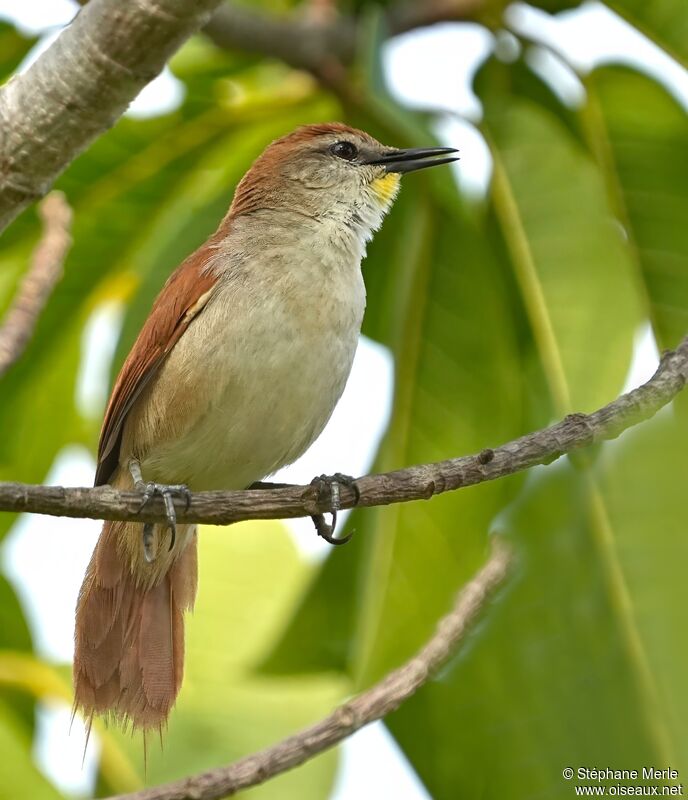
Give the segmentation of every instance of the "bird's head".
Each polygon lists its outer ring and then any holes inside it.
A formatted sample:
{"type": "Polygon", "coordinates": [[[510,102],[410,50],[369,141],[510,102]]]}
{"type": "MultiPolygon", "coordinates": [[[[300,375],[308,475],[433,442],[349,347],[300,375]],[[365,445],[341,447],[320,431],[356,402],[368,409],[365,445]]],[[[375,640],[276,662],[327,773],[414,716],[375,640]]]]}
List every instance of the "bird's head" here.
{"type": "Polygon", "coordinates": [[[339,122],[304,126],[270,144],[257,160],[238,186],[230,212],[235,217],[270,209],[297,212],[319,220],[329,219],[356,229],[366,240],[376,230],[395,199],[402,174],[456,160],[455,148],[443,147],[400,149],[385,146],[366,133],[339,122]]]}

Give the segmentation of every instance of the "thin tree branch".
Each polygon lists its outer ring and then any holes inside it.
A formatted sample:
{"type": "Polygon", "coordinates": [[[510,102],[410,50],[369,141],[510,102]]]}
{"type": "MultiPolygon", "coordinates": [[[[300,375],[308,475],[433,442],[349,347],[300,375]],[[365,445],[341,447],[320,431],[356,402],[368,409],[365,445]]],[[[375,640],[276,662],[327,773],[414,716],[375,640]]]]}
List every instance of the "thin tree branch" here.
{"type": "MultiPolygon", "coordinates": [[[[295,68],[308,70],[317,75],[329,70],[333,63],[346,66],[353,60],[357,46],[358,26],[355,18],[342,15],[333,16],[329,19],[321,14],[294,13],[285,15],[277,15],[234,3],[225,3],[218,9],[204,28],[204,32],[214,43],[223,48],[243,52],[249,52],[276,58],[295,68]]],[[[410,0],[406,2],[390,4],[385,19],[388,32],[393,35],[442,22],[475,19],[484,7],[484,0],[410,0]]]]}
{"type": "MultiPolygon", "coordinates": [[[[510,475],[539,464],[547,464],[573,450],[617,437],[624,430],[652,416],[682,390],[688,380],[688,335],[675,350],[664,354],[654,375],[648,382],[591,414],[572,414],[554,425],[477,454],[360,478],[355,481],[357,490],[345,485],[340,486],[340,508],[383,505],[430,498],[438,494],[510,475]]],[[[144,521],[165,521],[163,498],[155,496],[141,509],[141,495],[133,491],[120,492],[110,487],[84,488],[50,487],[16,483],[0,483],[0,511],[30,512],[81,518],[144,521]]],[[[191,493],[188,509],[183,500],[175,501],[178,521],[223,524],[252,519],[290,518],[315,515],[329,511],[329,499],[313,485],[271,489],[191,493]]]]}
{"type": "Polygon", "coordinates": [[[39,213],[43,222],[43,235],[33,255],[31,265],[0,327],[0,377],[20,357],[33,333],[38,318],[56,284],[62,276],[64,260],[71,244],[70,232],[72,217],[71,209],[62,192],[51,192],[39,206],[39,213]]]}
{"type": "Polygon", "coordinates": [[[0,89],[0,231],[31,202],[45,194],[54,180],[87,145],[112,125],[144,86],[161,71],[166,61],[189,36],[206,22],[220,0],[91,0],[51,46],[25,73],[15,76],[0,89]]]}
{"type": "Polygon", "coordinates": [[[356,25],[352,18],[339,17],[333,22],[325,23],[311,16],[279,15],[248,6],[226,3],[219,7],[202,30],[214,44],[224,49],[276,58],[295,68],[320,73],[323,64],[332,60],[341,63],[348,63],[353,59],[356,36],[356,25]]]}
{"type": "Polygon", "coordinates": [[[502,584],[508,573],[510,555],[505,545],[499,542],[488,562],[458,594],[453,610],[439,621],[434,635],[410,660],[369,689],[350,700],[319,722],[267,749],[241,759],[232,764],[159,786],[110,799],[112,800],[217,800],[263,782],[301,764],[337,744],[371,722],[381,719],[397,709],[420,688],[454,655],[488,601],[502,584]]]}

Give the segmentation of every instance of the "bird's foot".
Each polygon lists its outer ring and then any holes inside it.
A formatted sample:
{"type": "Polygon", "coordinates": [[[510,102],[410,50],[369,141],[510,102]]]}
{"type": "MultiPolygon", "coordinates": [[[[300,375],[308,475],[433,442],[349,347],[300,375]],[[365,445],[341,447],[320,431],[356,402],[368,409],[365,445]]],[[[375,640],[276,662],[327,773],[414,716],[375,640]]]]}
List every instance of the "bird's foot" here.
{"type": "MultiPolygon", "coordinates": [[[[138,510],[141,511],[156,493],[162,496],[165,507],[167,526],[171,533],[169,550],[173,550],[176,540],[176,510],[174,506],[174,498],[183,499],[185,503],[185,510],[189,508],[191,497],[190,491],[186,485],[168,485],[136,480],[134,485],[136,490],[142,492],[142,499],[138,510]]],[[[143,530],[143,547],[145,560],[150,563],[155,559],[153,527],[153,523],[145,523],[143,530]]]]}
{"type": "Polygon", "coordinates": [[[330,544],[336,546],[345,544],[352,538],[353,530],[347,536],[337,539],[334,535],[337,519],[337,514],[341,507],[340,502],[340,486],[347,486],[354,491],[356,505],[361,496],[354,478],[340,473],[336,473],[332,476],[322,475],[311,480],[311,485],[316,487],[319,499],[329,499],[332,518],[329,524],[322,514],[313,515],[312,518],[318,535],[330,544]]]}

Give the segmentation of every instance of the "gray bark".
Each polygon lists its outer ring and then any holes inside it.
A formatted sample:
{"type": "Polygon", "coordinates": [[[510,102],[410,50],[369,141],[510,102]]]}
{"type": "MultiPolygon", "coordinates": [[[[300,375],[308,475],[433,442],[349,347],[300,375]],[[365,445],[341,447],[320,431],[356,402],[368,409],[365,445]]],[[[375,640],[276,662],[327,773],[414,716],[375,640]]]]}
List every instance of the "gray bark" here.
{"type": "Polygon", "coordinates": [[[143,87],[160,73],[165,63],[184,41],[207,21],[220,0],[90,0],[53,44],[25,73],[14,77],[0,89],[0,232],[28,205],[44,195],[67,165],[99,135],[112,126],[143,87]]]}

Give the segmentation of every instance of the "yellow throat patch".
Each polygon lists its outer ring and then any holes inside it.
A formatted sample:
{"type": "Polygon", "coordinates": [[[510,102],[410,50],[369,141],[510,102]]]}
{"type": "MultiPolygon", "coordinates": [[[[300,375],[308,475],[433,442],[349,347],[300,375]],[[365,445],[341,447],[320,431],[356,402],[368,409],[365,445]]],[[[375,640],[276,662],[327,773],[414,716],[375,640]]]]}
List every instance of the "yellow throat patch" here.
{"type": "Polygon", "coordinates": [[[398,191],[400,183],[400,175],[397,173],[389,173],[372,181],[370,185],[373,191],[383,207],[387,208],[394,200],[398,191]]]}

